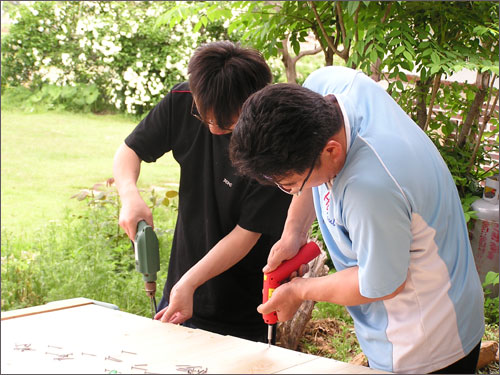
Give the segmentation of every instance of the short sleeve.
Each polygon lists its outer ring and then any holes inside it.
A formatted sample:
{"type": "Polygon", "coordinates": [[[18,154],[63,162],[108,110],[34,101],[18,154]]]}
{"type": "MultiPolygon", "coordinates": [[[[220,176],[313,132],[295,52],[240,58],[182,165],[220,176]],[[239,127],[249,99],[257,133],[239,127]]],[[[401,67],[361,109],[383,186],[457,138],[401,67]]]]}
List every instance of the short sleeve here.
{"type": "Polygon", "coordinates": [[[180,122],[179,116],[185,113],[187,102],[191,103],[191,94],[187,99],[185,94],[181,95],[176,95],[179,90],[184,88],[188,89],[187,83],[182,83],[175,86],[148,114],[137,126],[129,136],[125,139],[125,143],[136,152],[140,159],[146,162],[153,162],[172,149],[176,136],[175,128],[180,122]]]}
{"type": "Polygon", "coordinates": [[[346,192],[344,203],[349,202],[344,208],[345,220],[352,243],[352,248],[357,257],[359,269],[358,274],[359,279],[360,293],[367,298],[379,298],[392,293],[406,280],[410,261],[411,227],[411,216],[404,196],[395,184],[363,183],[357,183],[346,192]]]}
{"type": "Polygon", "coordinates": [[[247,189],[247,193],[243,200],[241,213],[238,221],[238,225],[247,230],[259,233],[273,235],[281,235],[287,215],[292,196],[283,192],[274,186],[269,186],[261,185],[256,182],[252,182],[247,189]]]}

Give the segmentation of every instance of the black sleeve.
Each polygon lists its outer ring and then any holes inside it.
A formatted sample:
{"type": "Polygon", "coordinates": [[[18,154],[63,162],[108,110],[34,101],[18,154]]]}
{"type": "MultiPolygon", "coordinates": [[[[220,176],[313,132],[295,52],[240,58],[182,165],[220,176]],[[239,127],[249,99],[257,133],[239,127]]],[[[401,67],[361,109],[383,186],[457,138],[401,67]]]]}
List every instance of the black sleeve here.
{"type": "Polygon", "coordinates": [[[247,230],[259,233],[273,235],[281,235],[287,215],[292,196],[283,192],[275,186],[265,186],[254,182],[249,186],[248,193],[245,197],[242,206],[241,215],[237,224],[247,230]]]}
{"type": "Polygon", "coordinates": [[[140,159],[146,162],[154,162],[163,155],[171,150],[176,138],[176,133],[174,126],[176,121],[174,119],[175,115],[174,110],[175,106],[174,101],[174,92],[180,88],[185,86],[185,84],[178,84],[159,102],[137,126],[125,140],[126,145],[132,149],[138,155],[140,159]]]}

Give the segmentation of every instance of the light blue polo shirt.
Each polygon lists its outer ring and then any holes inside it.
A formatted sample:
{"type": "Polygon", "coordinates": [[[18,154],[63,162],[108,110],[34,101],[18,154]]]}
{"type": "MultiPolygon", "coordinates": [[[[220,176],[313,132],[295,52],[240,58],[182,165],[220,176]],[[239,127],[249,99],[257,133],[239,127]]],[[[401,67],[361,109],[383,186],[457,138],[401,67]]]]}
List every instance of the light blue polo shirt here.
{"type": "Polygon", "coordinates": [[[446,367],[469,353],[480,341],[484,332],[483,291],[475,266],[461,204],[452,176],[437,149],[428,137],[397,104],[385,90],[363,73],[344,67],[329,66],[315,71],[305,81],[304,86],[322,95],[335,94],[343,112],[348,148],[345,165],[335,179],[330,190],[326,185],[313,188],[314,202],[320,228],[337,271],[358,265],[360,292],[364,297],[375,298],[391,294],[406,280],[405,289],[392,299],[350,307],[348,309],[353,318],[359,342],[372,367],[387,371],[405,373],[426,373],[446,367]]]}

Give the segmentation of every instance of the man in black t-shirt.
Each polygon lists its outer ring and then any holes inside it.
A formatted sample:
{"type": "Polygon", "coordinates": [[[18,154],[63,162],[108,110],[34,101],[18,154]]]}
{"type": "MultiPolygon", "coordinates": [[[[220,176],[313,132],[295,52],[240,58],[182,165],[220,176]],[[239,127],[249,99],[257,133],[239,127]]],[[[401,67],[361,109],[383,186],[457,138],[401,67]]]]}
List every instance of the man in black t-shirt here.
{"type": "Polygon", "coordinates": [[[153,226],[152,213],[140,195],[136,185],[142,161],[153,162],[170,150],[181,169],[177,223],[173,240],[167,279],[155,319],[176,324],[183,324],[226,335],[231,335],[257,341],[267,342],[267,328],[256,308],[262,301],[262,271],[272,245],[280,238],[291,197],[273,186],[263,186],[252,180],[239,176],[231,164],[228,154],[229,141],[243,102],[253,93],[271,83],[272,77],[270,70],[262,56],[255,50],[241,47],[230,42],[215,42],[199,47],[195,52],[188,65],[189,82],[177,84],[139,124],[118,149],[114,159],[113,172],[122,204],[119,221],[120,225],[132,240],[135,236],[137,224],[141,219],[153,226]]]}

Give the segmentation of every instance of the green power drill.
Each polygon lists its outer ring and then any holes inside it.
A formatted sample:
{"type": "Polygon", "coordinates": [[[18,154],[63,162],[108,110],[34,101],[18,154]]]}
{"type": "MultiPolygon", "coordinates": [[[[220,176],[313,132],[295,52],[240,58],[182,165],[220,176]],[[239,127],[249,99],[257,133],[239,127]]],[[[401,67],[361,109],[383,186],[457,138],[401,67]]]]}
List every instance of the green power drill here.
{"type": "Polygon", "coordinates": [[[143,274],[143,278],[145,285],[145,291],[151,302],[152,318],[154,319],[157,307],[155,298],[157,273],[160,269],[159,244],[157,237],[152,227],[147,224],[143,219],[138,224],[135,239],[132,243],[134,248],[135,256],[136,270],[143,274]]]}

